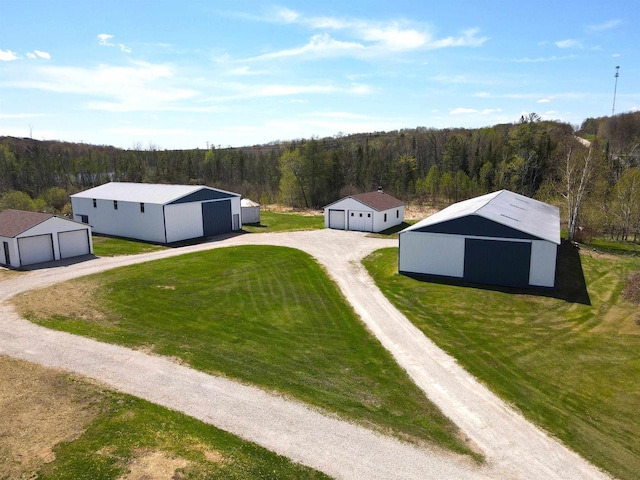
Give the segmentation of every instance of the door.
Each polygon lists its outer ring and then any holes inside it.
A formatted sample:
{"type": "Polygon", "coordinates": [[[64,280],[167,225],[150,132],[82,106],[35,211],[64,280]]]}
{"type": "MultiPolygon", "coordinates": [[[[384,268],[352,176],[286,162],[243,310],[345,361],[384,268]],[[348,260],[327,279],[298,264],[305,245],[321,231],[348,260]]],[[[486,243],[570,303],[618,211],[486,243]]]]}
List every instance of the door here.
{"type": "Polygon", "coordinates": [[[60,253],[60,258],[69,258],[83,255],[87,255],[90,253],[89,240],[88,236],[89,234],[89,229],[74,230],[76,231],[61,232],[58,234],[58,238],[60,253]]]}
{"type": "Polygon", "coordinates": [[[9,245],[8,242],[4,241],[3,243],[4,257],[4,263],[5,265],[9,265],[11,264],[10,259],[9,245]]]}
{"type": "Polygon", "coordinates": [[[233,214],[233,229],[234,231],[240,229],[240,215],[238,214],[233,214]]]}
{"type": "Polygon", "coordinates": [[[465,239],[464,270],[464,279],[471,282],[506,286],[525,287],[529,285],[531,242],[516,242],[470,239],[465,239]]]}
{"type": "Polygon", "coordinates": [[[233,231],[232,230],[232,223],[231,200],[221,200],[223,201],[206,202],[202,204],[203,229],[205,237],[213,236],[233,231]]]}
{"type": "Polygon", "coordinates": [[[18,246],[20,261],[22,266],[38,263],[46,262],[54,260],[53,243],[51,234],[47,234],[28,237],[18,238],[18,246]]]}
{"type": "Polygon", "coordinates": [[[330,209],[329,212],[329,228],[335,229],[339,229],[344,230],[345,228],[345,221],[344,210],[340,210],[330,209]]]}

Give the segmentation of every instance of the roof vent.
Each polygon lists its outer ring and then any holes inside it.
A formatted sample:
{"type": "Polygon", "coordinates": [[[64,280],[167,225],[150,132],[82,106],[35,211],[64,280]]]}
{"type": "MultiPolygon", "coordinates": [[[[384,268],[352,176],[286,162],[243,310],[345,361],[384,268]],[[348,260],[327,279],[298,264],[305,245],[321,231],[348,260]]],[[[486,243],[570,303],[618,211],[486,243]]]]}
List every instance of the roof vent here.
{"type": "Polygon", "coordinates": [[[382,186],[378,186],[377,191],[379,193],[383,193],[383,189],[382,186]]]}

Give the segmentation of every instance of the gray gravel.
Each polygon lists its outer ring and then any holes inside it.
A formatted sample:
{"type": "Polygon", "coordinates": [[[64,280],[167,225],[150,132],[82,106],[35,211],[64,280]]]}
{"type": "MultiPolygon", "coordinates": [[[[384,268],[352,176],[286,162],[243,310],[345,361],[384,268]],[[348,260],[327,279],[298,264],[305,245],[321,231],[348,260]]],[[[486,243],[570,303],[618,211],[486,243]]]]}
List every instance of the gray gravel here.
{"type": "Polygon", "coordinates": [[[0,282],[0,353],[81,374],[100,381],[116,389],[186,413],[337,478],[354,479],[440,479],[444,478],[545,479],[596,479],[609,477],[530,423],[477,381],[419,331],[385,299],[359,262],[374,249],[397,245],[397,241],[370,238],[360,233],[328,230],[306,232],[240,235],[198,245],[134,256],[95,259],[66,266],[38,270],[0,282]],[[18,293],[111,268],[213,248],[250,244],[282,245],[301,249],[313,255],[328,271],[364,322],[420,387],[486,456],[486,464],[479,466],[464,458],[436,449],[419,448],[378,434],[253,387],[194,371],[163,358],[39,327],[19,318],[4,301],[18,293]]]}

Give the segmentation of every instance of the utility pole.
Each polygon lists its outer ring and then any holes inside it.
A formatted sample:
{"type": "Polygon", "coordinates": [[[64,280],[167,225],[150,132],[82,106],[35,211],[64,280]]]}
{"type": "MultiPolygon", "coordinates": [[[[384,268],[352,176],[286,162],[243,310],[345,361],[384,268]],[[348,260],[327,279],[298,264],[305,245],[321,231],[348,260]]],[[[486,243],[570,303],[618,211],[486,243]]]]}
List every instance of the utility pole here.
{"type": "Polygon", "coordinates": [[[619,70],[620,66],[616,66],[615,81],[614,92],[613,101],[612,112],[612,116],[614,116],[615,110],[615,104],[617,88],[617,84],[619,75],[619,70]]]}

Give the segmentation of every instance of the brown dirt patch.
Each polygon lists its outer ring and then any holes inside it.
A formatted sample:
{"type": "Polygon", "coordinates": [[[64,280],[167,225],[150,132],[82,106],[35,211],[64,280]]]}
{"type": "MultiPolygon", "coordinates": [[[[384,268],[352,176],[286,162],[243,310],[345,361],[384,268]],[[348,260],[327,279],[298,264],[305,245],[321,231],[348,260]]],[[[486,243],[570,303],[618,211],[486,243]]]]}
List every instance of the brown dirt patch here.
{"type": "Polygon", "coordinates": [[[631,276],[622,292],[623,296],[628,300],[637,305],[640,305],[640,272],[631,276]]]}
{"type": "Polygon", "coordinates": [[[323,210],[319,210],[302,208],[295,208],[279,204],[269,204],[271,205],[261,206],[261,210],[268,211],[279,213],[294,213],[298,215],[307,216],[312,216],[323,215],[323,210]]]}
{"type": "Polygon", "coordinates": [[[429,205],[425,205],[409,204],[405,206],[405,219],[410,220],[421,220],[430,216],[439,211],[441,209],[429,205]]]}
{"type": "Polygon", "coordinates": [[[189,466],[190,462],[184,459],[177,457],[173,457],[165,452],[159,451],[145,451],[140,452],[127,466],[127,473],[119,478],[119,480],[176,480],[184,478],[184,475],[177,470],[183,469],[189,466]]]}
{"type": "Polygon", "coordinates": [[[86,427],[96,416],[97,410],[94,406],[95,393],[85,385],[74,381],[65,374],[29,363],[0,356],[0,460],[0,478],[16,479],[21,478],[30,478],[44,464],[55,460],[54,448],[58,443],[70,441],[80,437],[86,427]]]}
{"type": "Polygon", "coordinates": [[[55,316],[80,319],[95,322],[104,323],[106,316],[100,307],[100,299],[99,292],[102,287],[101,283],[96,281],[83,279],[74,281],[65,282],[18,296],[11,300],[20,315],[44,319],[55,316]]]}
{"type": "Polygon", "coordinates": [[[2,267],[0,267],[0,281],[1,281],[20,275],[25,273],[21,272],[20,272],[2,267]]]}

